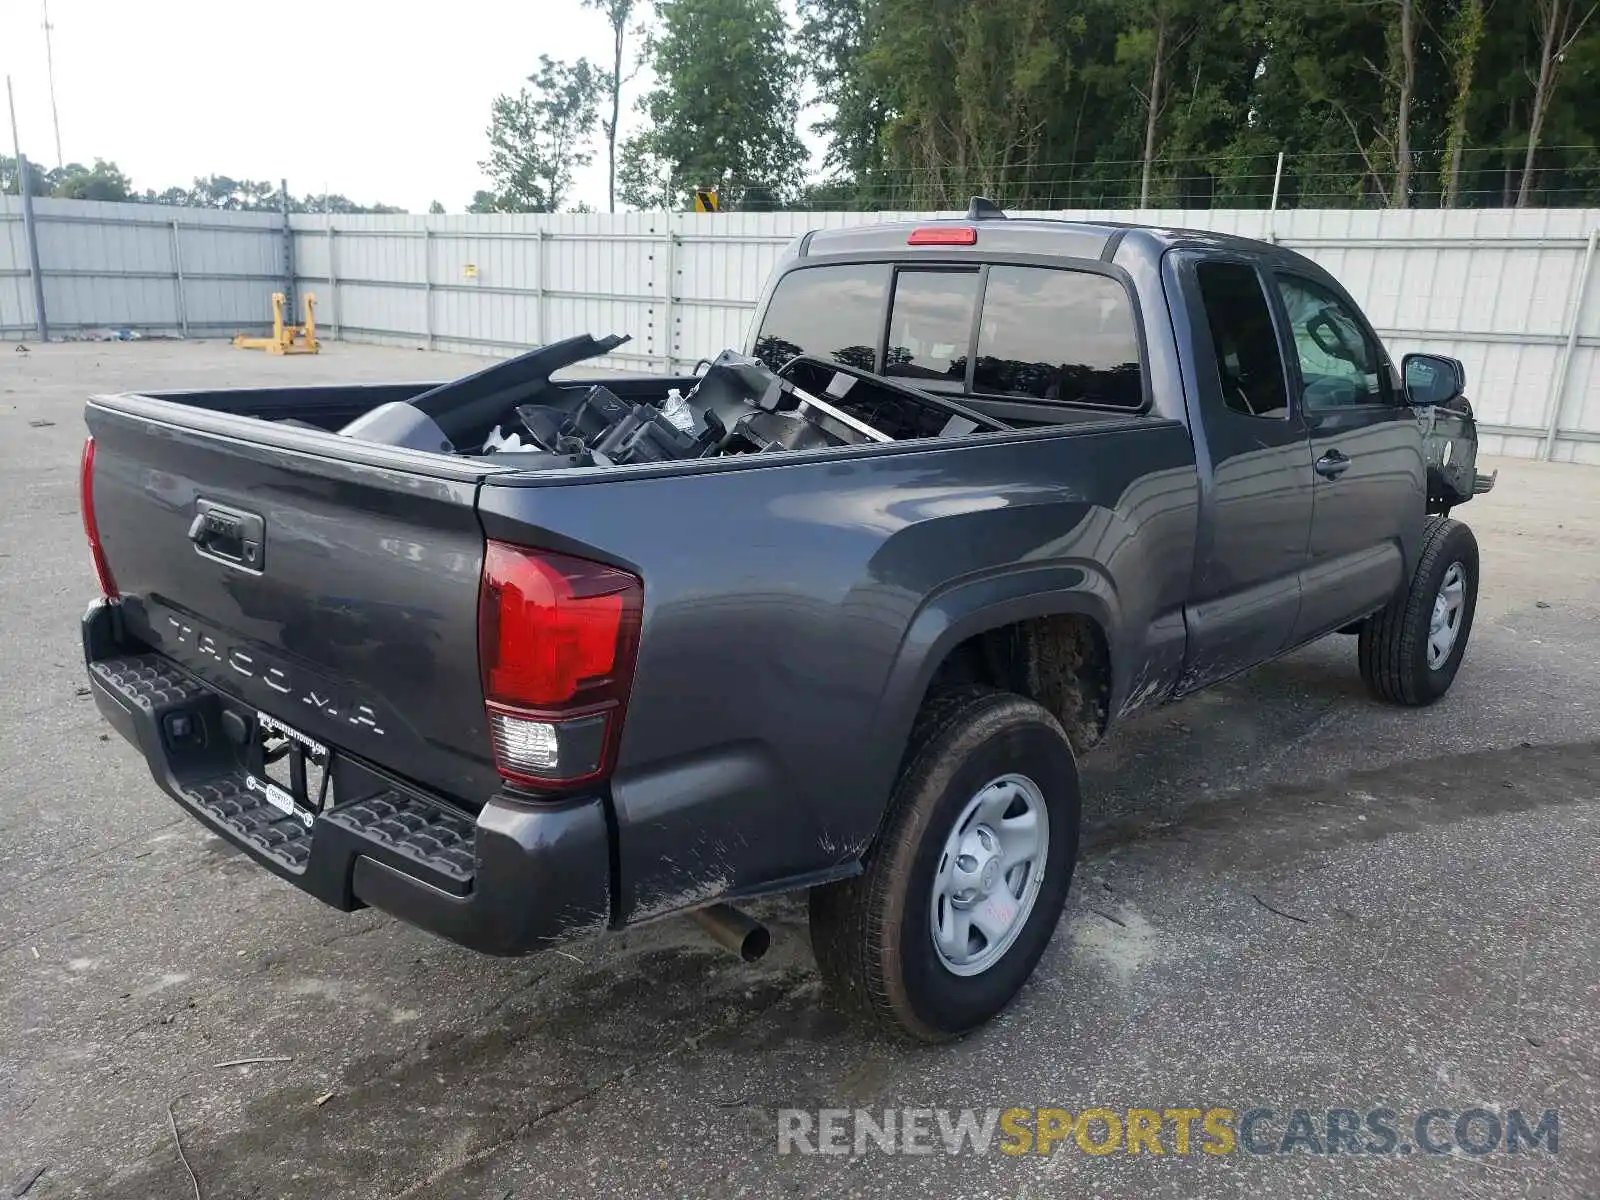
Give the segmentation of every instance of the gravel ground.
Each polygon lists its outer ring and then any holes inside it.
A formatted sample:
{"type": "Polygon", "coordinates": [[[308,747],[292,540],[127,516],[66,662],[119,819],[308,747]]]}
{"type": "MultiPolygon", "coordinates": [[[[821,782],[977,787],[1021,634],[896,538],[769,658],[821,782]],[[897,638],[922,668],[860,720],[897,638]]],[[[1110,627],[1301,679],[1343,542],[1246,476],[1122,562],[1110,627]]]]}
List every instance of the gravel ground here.
{"type": "Polygon", "coordinates": [[[0,347],[0,958],[0,1188],[37,1178],[27,1196],[190,1196],[168,1112],[206,1197],[792,1196],[796,1195],[1589,1197],[1600,1193],[1600,931],[1600,470],[1502,460],[1499,490],[1460,513],[1478,530],[1486,578],[1470,654],[1452,694],[1429,711],[1399,712],[1364,697],[1350,639],[1335,637],[1197,699],[1138,719],[1085,762],[1086,844],[1067,915],[1030,988],[1000,1020],[954,1047],[909,1050],[848,1025],[820,997],[798,902],[765,903],[776,947],[760,965],[743,966],[676,921],[519,961],[481,959],[375,914],[327,911],[213,839],[158,792],[136,754],[102,726],[85,691],[75,620],[94,589],[76,511],[81,399],[93,390],[450,376],[480,360],[350,345],[289,361],[201,343],[0,347]],[[778,1153],[779,1110],[979,1109],[1167,1109],[1266,1109],[1252,1144],[1275,1150],[1305,1108],[1325,1150],[1325,1109],[1395,1110],[1396,1154],[1199,1152],[1177,1153],[1170,1122],[1163,1153],[1088,1155],[1071,1138],[1044,1154],[778,1153]],[[1432,1131],[1448,1140],[1456,1113],[1558,1110],[1558,1152],[1409,1154],[1417,1112],[1448,1110],[1432,1131]],[[283,1055],[291,1061],[218,1069],[216,1062],[283,1055]]]}

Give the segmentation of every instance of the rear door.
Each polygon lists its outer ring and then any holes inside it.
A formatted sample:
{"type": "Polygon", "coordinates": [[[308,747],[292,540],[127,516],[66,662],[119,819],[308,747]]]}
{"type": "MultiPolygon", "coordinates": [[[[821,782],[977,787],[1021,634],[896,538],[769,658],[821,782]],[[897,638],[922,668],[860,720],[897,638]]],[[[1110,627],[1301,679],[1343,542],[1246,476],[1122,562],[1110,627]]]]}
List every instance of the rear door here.
{"type": "Polygon", "coordinates": [[[1202,508],[1188,620],[1188,654],[1179,692],[1194,690],[1272,657],[1290,641],[1299,607],[1299,576],[1306,563],[1312,518],[1311,457],[1305,421],[1294,400],[1265,280],[1253,260],[1224,254],[1184,251],[1168,255],[1169,293],[1183,305],[1195,374],[1189,408],[1202,475],[1202,508]]]}
{"type": "Polygon", "coordinates": [[[1425,466],[1417,420],[1404,402],[1383,346],[1349,298],[1324,281],[1280,270],[1274,272],[1274,288],[1292,347],[1290,368],[1309,434],[1314,498],[1309,554],[1301,579],[1301,603],[1292,641],[1303,643],[1383,606],[1406,578],[1406,547],[1417,543],[1425,513],[1425,466]]]}

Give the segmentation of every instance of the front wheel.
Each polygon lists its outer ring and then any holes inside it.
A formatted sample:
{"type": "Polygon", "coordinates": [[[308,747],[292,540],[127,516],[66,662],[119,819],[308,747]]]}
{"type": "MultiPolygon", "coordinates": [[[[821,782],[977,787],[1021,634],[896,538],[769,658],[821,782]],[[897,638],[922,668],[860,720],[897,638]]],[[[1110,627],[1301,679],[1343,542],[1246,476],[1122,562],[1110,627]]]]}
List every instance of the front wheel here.
{"type": "Polygon", "coordinates": [[[1028,979],[1050,940],[1065,902],[1077,855],[1079,802],[1077,770],[1070,745],[1059,723],[1041,706],[1020,696],[984,688],[968,688],[934,697],[924,709],[891,800],[885,827],[861,877],[812,891],[809,909],[813,944],[824,980],[842,1000],[891,1030],[924,1041],[943,1041],[980,1025],[1005,1007],[1028,979]]]}
{"type": "Polygon", "coordinates": [[[1408,589],[1362,624],[1358,646],[1360,669],[1367,686],[1376,697],[1400,705],[1421,706],[1433,703],[1449,690],[1464,657],[1473,622],[1479,582],[1479,549],[1470,527],[1442,516],[1427,520],[1419,565],[1408,589]]]}

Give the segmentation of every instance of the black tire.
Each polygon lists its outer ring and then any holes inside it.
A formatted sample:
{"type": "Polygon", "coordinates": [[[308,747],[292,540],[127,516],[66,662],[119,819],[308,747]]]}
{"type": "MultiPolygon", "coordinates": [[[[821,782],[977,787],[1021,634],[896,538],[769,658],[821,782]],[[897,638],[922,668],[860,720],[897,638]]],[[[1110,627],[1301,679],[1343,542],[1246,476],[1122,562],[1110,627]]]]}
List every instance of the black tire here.
{"type": "Polygon", "coordinates": [[[1065,902],[1077,856],[1080,804],[1077,765],[1063,728],[1044,707],[1019,695],[970,686],[931,697],[920,715],[889,804],[885,825],[860,877],[811,891],[810,923],[813,946],[823,979],[840,1003],[863,1014],[888,1031],[926,1042],[945,1041],[975,1028],[1005,1008],[1029,978],[1053,934],[1065,902]],[[931,907],[935,879],[947,838],[967,804],[989,783],[1007,774],[1024,775],[1041,792],[1050,825],[1040,883],[1033,907],[1007,949],[981,974],[960,976],[945,966],[933,945],[931,907]]]}
{"type": "Polygon", "coordinates": [[[1357,644],[1361,674],[1370,691],[1379,699],[1405,706],[1425,706],[1439,699],[1450,689],[1465,654],[1474,618],[1479,580],[1479,549],[1471,529],[1462,523],[1443,517],[1430,517],[1425,528],[1421,558],[1408,589],[1363,623],[1357,644]],[[1430,667],[1428,645],[1435,600],[1452,565],[1459,565],[1464,575],[1465,590],[1453,647],[1438,665],[1430,667]]]}

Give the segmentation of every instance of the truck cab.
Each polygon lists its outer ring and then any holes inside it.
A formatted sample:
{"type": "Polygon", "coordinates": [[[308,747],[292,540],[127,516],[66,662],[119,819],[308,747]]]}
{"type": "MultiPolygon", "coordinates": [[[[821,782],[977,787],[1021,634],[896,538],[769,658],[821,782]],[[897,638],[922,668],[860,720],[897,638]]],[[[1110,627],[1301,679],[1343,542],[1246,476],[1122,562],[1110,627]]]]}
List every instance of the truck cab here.
{"type": "MultiPolygon", "coordinates": [[[[775,368],[794,353],[812,353],[903,379],[1020,427],[1172,420],[1188,428],[1195,447],[1198,521],[1185,613],[1186,644],[1182,669],[1164,696],[1181,696],[1354,622],[1383,606],[1416,565],[1427,511],[1429,452],[1414,404],[1380,338],[1338,281],[1308,258],[1274,245],[1208,233],[1022,218],[977,205],[964,222],[819,230],[794,243],[768,285],[752,327],[748,350],[775,368]]],[[[1454,426],[1458,470],[1470,470],[1476,437],[1454,426]]],[[[1414,373],[1447,369],[1431,356],[1416,356],[1414,373]]]]}

